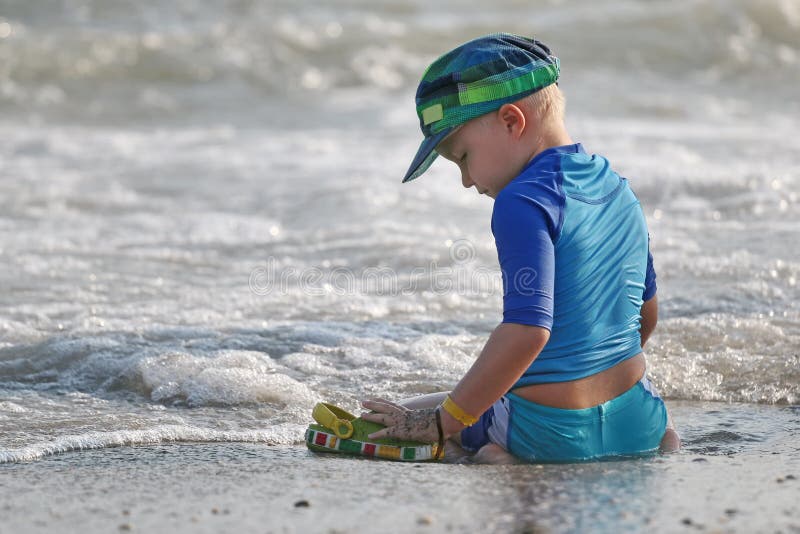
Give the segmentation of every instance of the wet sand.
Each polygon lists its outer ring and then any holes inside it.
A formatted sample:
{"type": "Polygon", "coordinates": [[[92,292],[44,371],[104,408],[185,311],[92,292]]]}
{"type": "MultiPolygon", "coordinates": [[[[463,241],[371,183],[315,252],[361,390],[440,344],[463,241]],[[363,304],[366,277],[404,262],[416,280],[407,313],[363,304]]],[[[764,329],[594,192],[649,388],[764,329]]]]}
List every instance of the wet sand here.
{"type": "Polygon", "coordinates": [[[276,447],[244,443],[210,443],[125,447],[65,453],[33,462],[0,465],[0,534],[36,532],[71,532],[92,533],[126,531],[157,532],[562,532],[800,532],[800,463],[797,452],[797,407],[763,407],[682,402],[675,406],[676,419],[685,421],[685,447],[680,453],[643,459],[583,464],[494,466],[437,464],[409,464],[312,454],[302,446],[276,447]],[[731,420],[749,420],[755,425],[751,434],[735,428],[727,436],[722,429],[731,420]],[[777,422],[783,416],[783,422],[767,439],[759,432],[758,421],[777,422]]]}

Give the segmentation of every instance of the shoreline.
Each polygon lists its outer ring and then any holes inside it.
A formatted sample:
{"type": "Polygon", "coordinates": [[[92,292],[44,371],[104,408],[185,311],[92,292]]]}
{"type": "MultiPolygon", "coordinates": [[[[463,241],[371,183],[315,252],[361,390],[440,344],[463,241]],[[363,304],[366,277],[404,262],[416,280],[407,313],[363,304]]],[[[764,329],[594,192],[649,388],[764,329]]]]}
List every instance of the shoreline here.
{"type": "MultiPolygon", "coordinates": [[[[795,497],[800,489],[800,459],[790,429],[774,443],[759,442],[739,451],[703,448],[691,426],[698,422],[687,422],[687,447],[682,452],[643,459],[574,464],[534,464],[503,466],[456,464],[414,464],[310,453],[304,446],[272,446],[250,443],[182,443],[130,446],[66,453],[31,462],[0,465],[0,534],[47,532],[169,531],[174,532],[432,532],[483,531],[509,532],[622,531],[674,532],[703,530],[715,532],[792,531],[800,529],[800,510],[795,497]]],[[[685,419],[688,407],[682,403],[676,412],[685,419]]]]}

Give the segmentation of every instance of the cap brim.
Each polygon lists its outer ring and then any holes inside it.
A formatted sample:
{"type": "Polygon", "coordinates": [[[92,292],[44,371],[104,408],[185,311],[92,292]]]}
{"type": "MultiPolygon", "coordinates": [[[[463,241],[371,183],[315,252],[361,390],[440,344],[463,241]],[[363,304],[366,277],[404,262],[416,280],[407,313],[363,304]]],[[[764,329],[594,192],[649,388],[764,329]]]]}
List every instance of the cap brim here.
{"type": "Polygon", "coordinates": [[[416,179],[426,171],[431,165],[438,155],[435,149],[438,144],[453,131],[454,127],[451,127],[424,139],[419,148],[402,182],[404,183],[416,179]]]}

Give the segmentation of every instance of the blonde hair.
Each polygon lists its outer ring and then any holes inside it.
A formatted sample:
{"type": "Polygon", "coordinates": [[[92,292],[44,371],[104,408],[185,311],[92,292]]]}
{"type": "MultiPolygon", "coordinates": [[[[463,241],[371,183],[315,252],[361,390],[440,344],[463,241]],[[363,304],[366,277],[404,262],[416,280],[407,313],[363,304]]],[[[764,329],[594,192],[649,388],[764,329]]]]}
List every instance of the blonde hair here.
{"type": "MultiPolygon", "coordinates": [[[[565,106],[565,98],[559,87],[555,83],[544,88],[519,100],[514,102],[527,116],[535,116],[541,124],[548,124],[554,121],[560,122],[564,120],[565,106]]],[[[496,111],[484,114],[473,120],[477,121],[483,126],[487,126],[490,124],[489,120],[496,111]]]]}
{"type": "Polygon", "coordinates": [[[535,114],[544,122],[546,122],[554,119],[560,121],[564,120],[565,106],[565,98],[559,87],[555,83],[548,86],[530,95],[523,98],[516,103],[526,111],[535,114]]]}

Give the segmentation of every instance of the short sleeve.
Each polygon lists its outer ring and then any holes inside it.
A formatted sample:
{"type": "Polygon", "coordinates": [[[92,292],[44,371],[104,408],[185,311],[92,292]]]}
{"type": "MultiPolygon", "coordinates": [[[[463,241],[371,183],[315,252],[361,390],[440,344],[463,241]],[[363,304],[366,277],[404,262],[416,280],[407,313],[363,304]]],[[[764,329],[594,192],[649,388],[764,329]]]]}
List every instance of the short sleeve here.
{"type": "Polygon", "coordinates": [[[645,277],[645,289],[643,295],[643,301],[648,301],[657,293],[656,274],[653,264],[653,257],[649,249],[649,238],[648,240],[648,254],[645,277]]]}
{"type": "Polygon", "coordinates": [[[545,327],[550,331],[553,321],[555,260],[554,255],[554,240],[559,229],[560,211],[558,205],[543,199],[513,191],[503,191],[496,200],[492,220],[492,230],[494,234],[503,281],[503,322],[545,327]]]}

